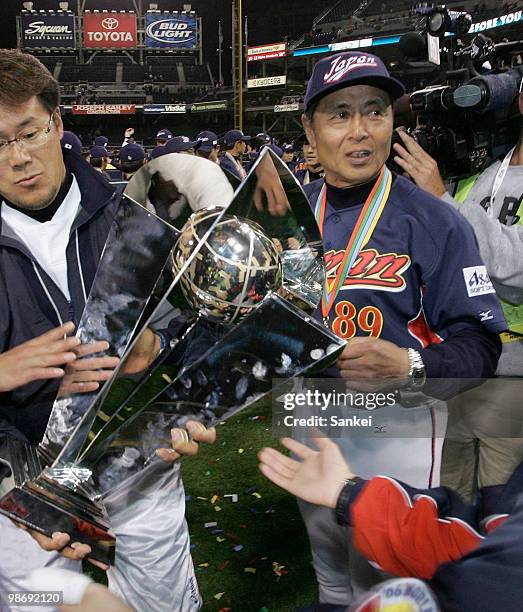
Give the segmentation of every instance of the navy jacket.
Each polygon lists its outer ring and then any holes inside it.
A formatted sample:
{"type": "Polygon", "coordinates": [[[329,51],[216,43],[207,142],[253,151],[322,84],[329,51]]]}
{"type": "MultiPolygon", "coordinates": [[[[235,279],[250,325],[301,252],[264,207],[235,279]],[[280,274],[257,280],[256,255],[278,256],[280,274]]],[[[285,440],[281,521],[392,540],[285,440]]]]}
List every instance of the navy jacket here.
{"type": "MultiPolygon", "coordinates": [[[[88,296],[97,267],[119,200],[114,189],[103,176],[72,151],[63,150],[64,160],[67,168],[76,178],[82,195],[81,208],[72,226],[66,253],[68,265],[68,281],[71,298],[70,302],[20,241],[9,235],[8,228],[0,226],[0,352],[4,352],[65,322],[71,320],[78,324],[85,305],[84,292],[88,296]],[[77,257],[77,252],[81,253],[81,263],[77,257]]],[[[36,381],[8,393],[0,393],[0,433],[24,437],[33,442],[39,442],[42,438],[59,385],[59,380],[36,381]]]]}
{"type": "Polygon", "coordinates": [[[220,167],[224,170],[231,173],[241,181],[243,178],[238,170],[238,168],[227,155],[223,154],[220,157],[220,167]]]}

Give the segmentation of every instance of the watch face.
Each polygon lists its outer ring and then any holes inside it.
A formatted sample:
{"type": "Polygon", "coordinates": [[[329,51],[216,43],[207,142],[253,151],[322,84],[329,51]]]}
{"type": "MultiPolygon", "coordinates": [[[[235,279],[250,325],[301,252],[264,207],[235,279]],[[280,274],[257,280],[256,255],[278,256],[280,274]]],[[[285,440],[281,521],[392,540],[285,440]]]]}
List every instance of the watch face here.
{"type": "Polygon", "coordinates": [[[420,368],[415,368],[413,371],[411,378],[411,382],[412,386],[416,387],[420,387],[424,385],[426,378],[425,372],[424,369],[420,368]]]}

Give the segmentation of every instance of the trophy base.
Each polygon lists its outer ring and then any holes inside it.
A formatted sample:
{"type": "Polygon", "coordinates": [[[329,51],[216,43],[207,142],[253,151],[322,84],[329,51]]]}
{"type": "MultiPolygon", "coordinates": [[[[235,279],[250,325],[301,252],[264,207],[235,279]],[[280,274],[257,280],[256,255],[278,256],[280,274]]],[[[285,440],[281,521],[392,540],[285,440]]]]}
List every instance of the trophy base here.
{"type": "Polygon", "coordinates": [[[30,444],[10,438],[0,439],[0,512],[13,520],[50,537],[54,532],[64,532],[70,535],[70,543],[79,542],[87,544],[91,547],[90,558],[109,565],[114,564],[115,550],[115,538],[108,533],[109,525],[103,506],[92,501],[82,494],[67,488],[43,474],[36,448],[30,444]]]}

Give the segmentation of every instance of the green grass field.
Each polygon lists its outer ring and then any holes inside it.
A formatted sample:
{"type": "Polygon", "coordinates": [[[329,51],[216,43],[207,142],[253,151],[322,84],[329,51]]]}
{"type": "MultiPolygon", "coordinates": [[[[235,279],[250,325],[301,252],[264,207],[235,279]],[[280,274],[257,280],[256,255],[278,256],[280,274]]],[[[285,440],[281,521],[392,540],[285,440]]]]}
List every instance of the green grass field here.
{"type": "Polygon", "coordinates": [[[218,438],[215,445],[202,446],[197,457],[183,460],[183,476],[188,500],[186,513],[193,547],[192,553],[199,585],[204,601],[204,610],[215,611],[226,609],[243,612],[278,611],[285,612],[318,599],[307,535],[294,497],[279,489],[262,476],[257,467],[257,451],[264,446],[277,446],[278,440],[272,437],[270,401],[265,400],[232,418],[217,428],[218,438]],[[205,528],[205,523],[217,522],[217,527],[205,528]],[[225,495],[238,495],[237,503],[225,495]],[[224,531],[212,534],[216,528],[224,531]]]}

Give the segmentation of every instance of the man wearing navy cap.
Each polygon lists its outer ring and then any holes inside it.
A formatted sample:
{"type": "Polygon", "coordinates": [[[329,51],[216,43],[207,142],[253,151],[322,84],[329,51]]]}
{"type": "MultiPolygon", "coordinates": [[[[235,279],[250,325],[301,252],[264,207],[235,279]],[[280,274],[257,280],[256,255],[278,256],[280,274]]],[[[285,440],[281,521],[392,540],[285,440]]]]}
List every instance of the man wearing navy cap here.
{"type": "Polygon", "coordinates": [[[135,143],[131,143],[124,146],[120,151],[120,168],[123,174],[124,181],[129,181],[132,177],[146,162],[144,148],[135,143]]]}
{"type": "Polygon", "coordinates": [[[156,138],[156,145],[158,146],[162,146],[166,144],[169,140],[173,138],[173,133],[166,129],[162,129],[157,133],[156,138]]]}
{"type": "Polygon", "coordinates": [[[194,155],[195,153],[195,147],[198,143],[198,141],[191,141],[189,137],[185,136],[177,136],[170,139],[165,146],[165,153],[180,153],[194,155]]]}
{"type": "Polygon", "coordinates": [[[196,156],[203,157],[215,163],[219,164],[219,160],[218,157],[220,148],[218,144],[218,137],[213,131],[203,131],[197,135],[198,144],[196,146],[196,156]]]}
{"type": "MultiPolygon", "coordinates": [[[[315,317],[348,342],[332,374],[345,379],[383,385],[391,378],[396,389],[403,380],[403,392],[430,392],[427,379],[476,379],[494,375],[501,348],[498,334],[506,328],[504,317],[478,250],[471,226],[454,210],[385,166],[390,153],[393,124],[392,102],[404,94],[404,86],[390,76],[382,61],[374,55],[347,51],[318,61],[308,84],[302,121],[309,141],[325,171],[325,177],[304,187],[321,228],[324,246],[328,293],[324,297],[315,317]]],[[[358,438],[352,430],[327,427],[324,433],[337,436],[342,453],[350,459],[354,473],[366,479],[382,473],[421,488],[438,486],[442,441],[446,424],[446,405],[442,401],[425,399],[408,408],[397,403],[375,411],[373,425],[379,422],[384,427],[358,438]]],[[[329,511],[302,501],[299,505],[308,529],[322,601],[346,606],[357,593],[383,578],[350,545],[346,527],[333,528],[329,511]]],[[[456,391],[449,380],[447,390],[437,396],[447,397],[456,391]]]]}
{"type": "Polygon", "coordinates": [[[99,145],[95,145],[90,149],[89,154],[89,163],[108,180],[110,180],[110,177],[106,170],[108,163],[109,157],[109,153],[105,147],[99,145]]]}
{"type": "Polygon", "coordinates": [[[109,139],[105,136],[102,135],[95,138],[94,145],[97,146],[106,147],[109,141],[109,139]]]}
{"type": "Polygon", "coordinates": [[[227,132],[223,138],[223,153],[220,157],[220,165],[223,170],[231,173],[242,181],[246,176],[246,172],[241,163],[242,157],[246,150],[246,143],[251,140],[251,136],[247,136],[240,130],[234,129],[227,132]]]}

